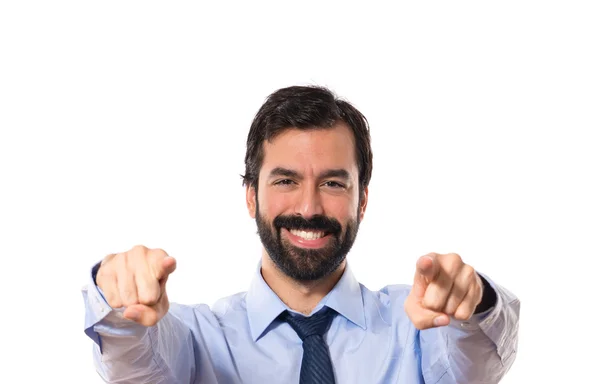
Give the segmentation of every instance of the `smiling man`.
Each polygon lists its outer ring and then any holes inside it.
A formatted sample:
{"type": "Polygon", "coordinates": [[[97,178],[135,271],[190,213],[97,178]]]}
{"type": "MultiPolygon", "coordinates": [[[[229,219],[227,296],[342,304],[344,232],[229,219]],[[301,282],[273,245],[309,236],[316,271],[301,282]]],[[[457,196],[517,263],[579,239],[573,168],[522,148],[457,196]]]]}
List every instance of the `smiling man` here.
{"type": "Polygon", "coordinates": [[[373,292],[355,280],[346,258],[355,240],[368,203],[368,187],[373,166],[368,120],[353,106],[322,87],[295,87],[281,89],[271,94],[254,118],[248,137],[244,181],[248,211],[255,220],[264,250],[249,291],[222,299],[211,308],[205,305],[189,306],[168,302],[165,282],[176,269],[176,261],[163,250],[137,246],[128,251],[109,255],[92,269],[89,283],[83,292],[86,309],[85,333],[94,341],[94,358],[99,375],[108,383],[370,383],[497,383],[506,374],[516,356],[520,302],[513,294],[463,262],[460,255],[431,253],[416,259],[414,280],[412,285],[391,285],[373,292]]]}

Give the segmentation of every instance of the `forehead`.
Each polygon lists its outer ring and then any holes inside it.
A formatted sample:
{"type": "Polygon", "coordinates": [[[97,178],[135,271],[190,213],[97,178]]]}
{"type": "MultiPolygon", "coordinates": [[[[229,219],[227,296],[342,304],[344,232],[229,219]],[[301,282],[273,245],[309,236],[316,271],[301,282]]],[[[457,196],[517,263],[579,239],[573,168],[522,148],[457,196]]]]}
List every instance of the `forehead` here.
{"type": "Polygon", "coordinates": [[[308,168],[317,171],[330,168],[343,169],[357,172],[354,138],[351,130],[346,124],[340,123],[331,128],[323,128],[302,130],[291,128],[277,135],[272,140],[264,142],[264,153],[262,171],[269,171],[275,167],[281,167],[292,168],[298,171],[303,171],[308,168]]]}

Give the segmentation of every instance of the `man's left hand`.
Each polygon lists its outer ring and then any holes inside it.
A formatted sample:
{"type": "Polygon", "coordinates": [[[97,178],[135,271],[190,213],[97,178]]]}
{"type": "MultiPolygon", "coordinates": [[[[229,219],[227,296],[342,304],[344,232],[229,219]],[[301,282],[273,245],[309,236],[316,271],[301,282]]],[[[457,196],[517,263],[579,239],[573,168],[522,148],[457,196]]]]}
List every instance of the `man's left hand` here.
{"type": "Polygon", "coordinates": [[[455,253],[445,254],[430,253],[418,259],[412,288],[404,304],[405,309],[410,319],[417,329],[423,330],[429,328],[448,325],[451,317],[464,321],[470,319],[479,303],[481,302],[483,293],[483,283],[473,267],[464,263],[461,257],[455,253]]]}

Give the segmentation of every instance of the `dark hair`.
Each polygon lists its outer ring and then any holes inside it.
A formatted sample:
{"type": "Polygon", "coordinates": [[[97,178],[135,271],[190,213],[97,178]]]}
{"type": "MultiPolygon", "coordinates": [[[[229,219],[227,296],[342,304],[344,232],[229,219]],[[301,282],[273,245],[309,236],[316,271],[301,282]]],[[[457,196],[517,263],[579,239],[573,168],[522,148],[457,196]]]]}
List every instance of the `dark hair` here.
{"type": "Polygon", "coordinates": [[[263,142],[271,140],[277,135],[288,129],[294,128],[304,130],[330,128],[340,121],[347,124],[353,132],[355,144],[355,152],[359,170],[360,196],[369,183],[372,171],[372,155],[370,134],[368,122],[364,115],[348,102],[339,98],[330,90],[321,86],[293,86],[277,90],[268,97],[257,113],[251,125],[247,140],[247,149],[245,159],[245,175],[242,176],[244,185],[248,185],[257,188],[258,177],[264,156],[263,142]]]}

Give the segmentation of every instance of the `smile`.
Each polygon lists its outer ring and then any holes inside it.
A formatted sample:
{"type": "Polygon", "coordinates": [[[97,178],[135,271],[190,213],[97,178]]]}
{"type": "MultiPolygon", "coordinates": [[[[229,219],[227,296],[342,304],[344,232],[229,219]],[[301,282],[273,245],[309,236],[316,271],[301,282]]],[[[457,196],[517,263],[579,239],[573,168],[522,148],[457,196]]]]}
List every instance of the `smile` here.
{"type": "Polygon", "coordinates": [[[326,245],[330,242],[331,234],[327,232],[323,231],[318,231],[293,229],[283,228],[282,231],[291,243],[292,244],[298,247],[305,248],[319,249],[326,245]]]}
{"type": "Polygon", "coordinates": [[[306,240],[315,240],[321,238],[325,236],[325,232],[321,231],[310,231],[294,229],[289,229],[290,233],[294,235],[302,238],[306,240]]]}

